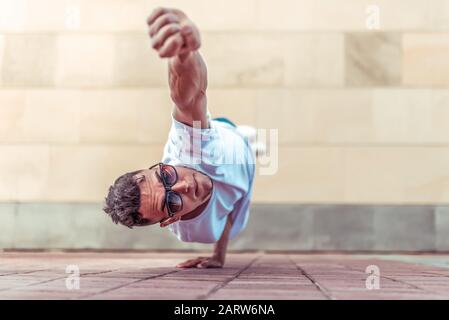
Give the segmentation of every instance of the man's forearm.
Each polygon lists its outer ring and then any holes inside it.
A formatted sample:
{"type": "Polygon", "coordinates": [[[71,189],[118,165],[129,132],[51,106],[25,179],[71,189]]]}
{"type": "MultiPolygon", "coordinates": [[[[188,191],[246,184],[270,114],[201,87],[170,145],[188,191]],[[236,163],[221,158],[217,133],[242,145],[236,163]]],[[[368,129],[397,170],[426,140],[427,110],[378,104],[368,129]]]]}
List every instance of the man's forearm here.
{"type": "Polygon", "coordinates": [[[230,233],[233,221],[232,222],[231,214],[228,214],[227,221],[224,230],[219,240],[215,243],[214,247],[214,251],[212,257],[199,257],[195,259],[191,259],[177,265],[177,267],[182,268],[190,268],[194,267],[205,268],[221,268],[224,266],[225,262],[227,247],[229,240],[230,233]]]}
{"type": "Polygon", "coordinates": [[[207,84],[207,70],[206,65],[199,52],[198,51],[195,51],[174,57],[169,60],[169,81],[171,96],[177,107],[181,109],[185,109],[191,107],[199,95],[205,95],[207,84]]]}
{"type": "Polygon", "coordinates": [[[227,220],[226,225],[222,235],[217,243],[214,244],[214,249],[213,258],[216,259],[224,264],[227,250],[227,246],[229,241],[229,237],[232,225],[232,223],[231,214],[229,214],[227,220]]]}

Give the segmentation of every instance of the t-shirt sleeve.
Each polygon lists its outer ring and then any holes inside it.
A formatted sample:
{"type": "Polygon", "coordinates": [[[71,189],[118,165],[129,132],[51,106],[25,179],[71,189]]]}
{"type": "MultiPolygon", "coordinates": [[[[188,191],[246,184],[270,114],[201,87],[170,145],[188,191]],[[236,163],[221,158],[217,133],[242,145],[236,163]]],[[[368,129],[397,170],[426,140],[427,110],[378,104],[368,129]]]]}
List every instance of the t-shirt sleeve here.
{"type": "MultiPolygon", "coordinates": [[[[215,160],[213,155],[218,155],[222,152],[221,148],[223,143],[221,139],[219,139],[217,129],[211,126],[208,128],[202,129],[200,126],[196,127],[192,127],[176,120],[172,114],[172,123],[164,150],[163,162],[177,163],[185,165],[200,165],[202,161],[208,164],[220,164],[220,162],[215,160]]],[[[210,118],[210,113],[207,117],[210,118]]]]}

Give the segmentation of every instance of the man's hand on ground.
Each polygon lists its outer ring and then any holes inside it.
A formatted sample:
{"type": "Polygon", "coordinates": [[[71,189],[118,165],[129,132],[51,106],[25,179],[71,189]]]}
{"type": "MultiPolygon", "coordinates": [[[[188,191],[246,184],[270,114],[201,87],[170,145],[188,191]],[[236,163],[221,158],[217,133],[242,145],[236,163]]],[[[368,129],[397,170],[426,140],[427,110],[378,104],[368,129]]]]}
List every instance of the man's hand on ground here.
{"type": "Polygon", "coordinates": [[[167,58],[185,54],[199,49],[201,45],[200,33],[198,29],[190,19],[181,11],[177,9],[163,8],[159,8],[154,10],[147,20],[147,23],[149,27],[149,34],[152,41],[152,46],[158,53],[161,58],[167,58]]]}
{"type": "Polygon", "coordinates": [[[227,218],[226,224],[222,234],[219,240],[215,243],[214,248],[214,252],[211,257],[199,257],[195,259],[191,259],[177,265],[176,267],[181,268],[221,268],[224,266],[226,254],[227,246],[229,240],[229,236],[232,225],[232,216],[230,213],[227,218]]]}
{"type": "Polygon", "coordinates": [[[222,268],[224,264],[225,263],[217,258],[211,257],[199,257],[197,258],[188,260],[182,263],[181,263],[176,266],[178,268],[222,268]]]}

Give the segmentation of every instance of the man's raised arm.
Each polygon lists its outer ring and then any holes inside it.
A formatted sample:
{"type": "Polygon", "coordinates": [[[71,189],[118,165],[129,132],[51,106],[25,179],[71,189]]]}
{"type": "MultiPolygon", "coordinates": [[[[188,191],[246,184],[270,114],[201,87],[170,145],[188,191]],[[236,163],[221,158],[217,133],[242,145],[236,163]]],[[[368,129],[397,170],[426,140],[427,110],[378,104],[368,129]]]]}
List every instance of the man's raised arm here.
{"type": "Polygon", "coordinates": [[[207,100],[206,96],[207,80],[207,71],[206,66],[198,50],[201,45],[201,40],[199,30],[187,16],[181,11],[177,9],[163,8],[158,8],[148,17],[149,34],[152,40],[152,46],[158,53],[161,58],[169,58],[169,82],[171,93],[171,97],[176,106],[173,114],[175,119],[190,126],[193,126],[193,121],[201,121],[201,128],[207,128],[209,124],[207,120],[207,100]]]}

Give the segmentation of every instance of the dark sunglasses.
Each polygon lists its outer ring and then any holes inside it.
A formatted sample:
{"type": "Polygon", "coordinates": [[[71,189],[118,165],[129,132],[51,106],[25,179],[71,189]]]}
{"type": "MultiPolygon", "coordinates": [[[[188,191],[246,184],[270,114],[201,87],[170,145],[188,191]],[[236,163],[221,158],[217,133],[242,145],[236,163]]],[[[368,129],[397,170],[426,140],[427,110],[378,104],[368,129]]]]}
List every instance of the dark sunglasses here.
{"type": "Polygon", "coordinates": [[[160,177],[165,189],[165,198],[163,210],[166,206],[170,218],[177,212],[182,211],[183,203],[181,195],[177,192],[173,191],[171,188],[177,183],[178,179],[178,175],[176,170],[174,166],[169,165],[162,163],[158,163],[149,168],[150,170],[159,165],[159,177],[160,177]]]}

